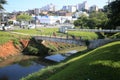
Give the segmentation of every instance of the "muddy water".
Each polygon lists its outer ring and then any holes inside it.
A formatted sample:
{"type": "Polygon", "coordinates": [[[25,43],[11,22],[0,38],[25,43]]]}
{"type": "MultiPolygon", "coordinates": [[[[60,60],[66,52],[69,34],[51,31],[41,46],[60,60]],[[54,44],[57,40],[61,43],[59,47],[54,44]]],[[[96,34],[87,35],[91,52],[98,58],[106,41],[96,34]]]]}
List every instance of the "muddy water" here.
{"type": "Polygon", "coordinates": [[[0,63],[0,80],[18,80],[23,77],[27,76],[29,74],[37,71],[45,67],[45,65],[41,64],[40,65],[40,61],[38,64],[37,57],[32,56],[18,55],[19,56],[15,56],[13,57],[8,59],[1,62],[0,63]]]}

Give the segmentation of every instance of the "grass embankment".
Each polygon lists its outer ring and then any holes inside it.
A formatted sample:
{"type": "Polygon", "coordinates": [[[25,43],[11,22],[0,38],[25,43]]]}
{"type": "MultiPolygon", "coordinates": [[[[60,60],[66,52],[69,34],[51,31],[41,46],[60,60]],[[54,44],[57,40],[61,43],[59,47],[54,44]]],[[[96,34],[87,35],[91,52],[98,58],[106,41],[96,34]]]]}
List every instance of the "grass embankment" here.
{"type": "Polygon", "coordinates": [[[98,35],[94,32],[87,32],[75,31],[68,31],[68,35],[73,35],[77,37],[81,37],[82,39],[89,40],[97,39],[98,37],[98,35]]]}
{"type": "Polygon", "coordinates": [[[52,35],[53,33],[54,32],[58,34],[58,28],[39,28],[37,29],[25,29],[15,30],[13,31],[18,32],[32,35],[34,34],[37,35],[52,35]]]}
{"type": "MultiPolygon", "coordinates": [[[[18,32],[32,35],[42,35],[53,36],[53,32],[57,33],[56,34],[56,36],[62,37],[66,37],[66,34],[61,33],[59,32],[59,28],[40,28],[36,29],[27,29],[15,30],[15,32],[18,32]]],[[[80,37],[78,38],[82,37],[82,39],[88,39],[86,40],[97,39],[98,37],[98,35],[96,33],[92,32],[88,32],[74,31],[68,31],[68,34],[71,38],[71,35],[74,35],[76,37],[80,37]]]]}
{"type": "Polygon", "coordinates": [[[74,57],[64,62],[57,65],[51,66],[41,70],[41,71],[35,73],[30,75],[25,78],[21,79],[24,80],[120,80],[120,49],[120,41],[116,41],[118,42],[113,42],[106,45],[98,48],[89,52],[88,52],[84,54],[79,53],[78,52],[77,57],[74,57]]]}
{"type": "Polygon", "coordinates": [[[4,43],[9,41],[9,40],[13,39],[13,36],[7,32],[0,31],[0,44],[4,44],[4,43]]]}
{"type": "Polygon", "coordinates": [[[16,44],[18,43],[20,39],[24,38],[28,38],[28,37],[21,35],[15,34],[9,33],[11,32],[0,31],[0,45],[5,43],[11,40],[16,44]]]}

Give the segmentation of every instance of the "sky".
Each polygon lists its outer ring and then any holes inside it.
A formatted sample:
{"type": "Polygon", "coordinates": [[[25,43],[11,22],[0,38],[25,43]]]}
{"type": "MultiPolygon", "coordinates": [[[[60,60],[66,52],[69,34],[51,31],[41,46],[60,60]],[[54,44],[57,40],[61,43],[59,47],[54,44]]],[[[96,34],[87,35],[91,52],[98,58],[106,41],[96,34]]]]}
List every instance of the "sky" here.
{"type": "Polygon", "coordinates": [[[81,3],[85,1],[89,2],[88,3],[88,6],[96,5],[100,8],[104,8],[102,7],[107,4],[108,0],[7,0],[7,4],[3,6],[5,7],[3,8],[5,8],[7,12],[20,11],[25,11],[29,9],[40,8],[46,5],[51,3],[55,5],[57,9],[57,10],[62,8],[63,5],[75,5],[79,3],[81,3]]]}

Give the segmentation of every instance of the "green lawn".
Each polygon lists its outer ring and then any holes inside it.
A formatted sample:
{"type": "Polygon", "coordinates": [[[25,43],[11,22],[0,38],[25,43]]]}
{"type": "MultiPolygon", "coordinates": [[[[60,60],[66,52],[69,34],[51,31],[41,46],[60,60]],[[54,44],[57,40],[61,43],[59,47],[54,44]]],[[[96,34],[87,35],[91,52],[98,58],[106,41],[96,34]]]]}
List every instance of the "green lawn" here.
{"type": "Polygon", "coordinates": [[[13,39],[13,37],[10,33],[2,31],[0,31],[0,44],[2,44],[9,41],[9,40],[13,39]]]}
{"type": "Polygon", "coordinates": [[[87,32],[75,31],[68,31],[69,36],[70,35],[73,35],[79,37],[83,37],[81,38],[89,40],[96,39],[98,38],[98,35],[94,32],[87,32]]]}
{"type": "Polygon", "coordinates": [[[11,40],[15,40],[18,39],[19,40],[21,38],[28,38],[26,36],[13,34],[9,32],[4,31],[0,31],[0,44],[3,44],[11,40]]]}
{"type": "Polygon", "coordinates": [[[44,35],[52,35],[53,32],[56,32],[58,35],[58,28],[40,28],[38,29],[25,29],[15,30],[15,32],[26,33],[27,34],[31,34],[44,35]]]}
{"type": "MultiPolygon", "coordinates": [[[[27,29],[15,30],[15,32],[18,32],[27,34],[31,34],[34,35],[32,34],[41,35],[53,36],[53,32],[57,33],[56,34],[56,36],[62,37],[60,36],[64,37],[62,36],[66,37],[66,34],[61,33],[59,32],[59,28],[40,28],[36,29],[27,29]]],[[[83,37],[81,38],[91,40],[93,39],[97,39],[98,37],[98,35],[96,33],[92,32],[87,32],[73,31],[68,31],[68,36],[69,34],[71,38],[71,35],[73,35],[79,38],[79,37],[83,37]]]]}
{"type": "Polygon", "coordinates": [[[98,48],[89,52],[85,53],[86,54],[81,54],[81,52],[78,53],[76,57],[75,56],[71,58],[70,59],[56,65],[47,67],[48,68],[43,69],[40,71],[28,76],[28,77],[21,79],[24,80],[120,80],[120,48],[120,41],[116,41],[118,42],[113,42],[106,45],[98,48]]]}

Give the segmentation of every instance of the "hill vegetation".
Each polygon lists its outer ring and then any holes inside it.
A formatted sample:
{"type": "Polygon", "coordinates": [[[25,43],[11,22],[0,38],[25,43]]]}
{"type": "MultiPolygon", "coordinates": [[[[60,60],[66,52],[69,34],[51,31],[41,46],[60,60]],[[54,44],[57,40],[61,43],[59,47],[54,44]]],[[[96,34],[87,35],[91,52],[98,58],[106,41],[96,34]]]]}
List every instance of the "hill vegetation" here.
{"type": "Polygon", "coordinates": [[[76,53],[77,56],[70,57],[69,59],[63,62],[53,66],[50,66],[46,68],[41,70],[41,71],[31,74],[25,78],[22,78],[22,80],[118,80],[120,79],[119,74],[120,76],[120,48],[119,50],[120,45],[120,41],[116,41],[118,42],[113,42],[106,45],[98,48],[89,52],[83,54],[82,55],[80,51],[77,55],[76,53]]]}

